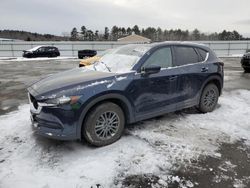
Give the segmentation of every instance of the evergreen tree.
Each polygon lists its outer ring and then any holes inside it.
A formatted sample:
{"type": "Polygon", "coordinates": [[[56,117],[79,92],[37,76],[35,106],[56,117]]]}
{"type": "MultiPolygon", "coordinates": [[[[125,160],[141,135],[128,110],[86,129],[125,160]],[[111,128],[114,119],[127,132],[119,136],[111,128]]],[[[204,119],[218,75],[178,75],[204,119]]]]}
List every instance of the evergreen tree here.
{"type": "Polygon", "coordinates": [[[126,34],[126,29],[123,27],[121,28],[122,36],[125,36],[126,34]]]}
{"type": "Polygon", "coordinates": [[[131,35],[132,34],[132,30],[129,26],[126,31],[128,35],[131,35]]]}
{"type": "Polygon", "coordinates": [[[113,26],[111,30],[112,40],[117,40],[118,38],[118,33],[119,29],[116,25],[114,26],[113,26]]]}
{"type": "Polygon", "coordinates": [[[80,33],[82,34],[83,40],[86,40],[86,32],[87,30],[85,26],[82,26],[81,28],[81,32],[80,33]]]}
{"type": "Polygon", "coordinates": [[[108,40],[109,38],[109,31],[108,27],[105,27],[104,36],[104,40],[108,40]]]}
{"type": "Polygon", "coordinates": [[[99,40],[99,31],[97,29],[95,32],[95,40],[99,40]]]}
{"type": "Polygon", "coordinates": [[[77,40],[78,36],[78,33],[76,27],[74,27],[71,32],[71,40],[77,40]]]}
{"type": "Polygon", "coordinates": [[[200,40],[201,39],[201,35],[199,30],[197,29],[196,29],[192,32],[193,40],[200,40]]]}
{"type": "Polygon", "coordinates": [[[132,30],[135,34],[140,35],[140,31],[138,26],[136,25],[135,25],[132,30]]]}

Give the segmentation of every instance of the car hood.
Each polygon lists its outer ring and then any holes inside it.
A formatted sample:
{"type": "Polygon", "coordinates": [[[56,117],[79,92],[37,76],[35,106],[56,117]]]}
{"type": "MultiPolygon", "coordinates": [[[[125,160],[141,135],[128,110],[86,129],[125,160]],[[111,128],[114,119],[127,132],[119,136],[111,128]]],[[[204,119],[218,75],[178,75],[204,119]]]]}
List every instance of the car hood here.
{"type": "Polygon", "coordinates": [[[90,82],[105,79],[109,77],[114,77],[112,76],[117,75],[116,73],[102,72],[91,70],[84,68],[77,68],[70,70],[55,74],[39,81],[34,84],[28,88],[29,91],[33,93],[33,95],[42,95],[55,90],[63,90],[69,88],[71,88],[78,85],[83,85],[90,82]]]}

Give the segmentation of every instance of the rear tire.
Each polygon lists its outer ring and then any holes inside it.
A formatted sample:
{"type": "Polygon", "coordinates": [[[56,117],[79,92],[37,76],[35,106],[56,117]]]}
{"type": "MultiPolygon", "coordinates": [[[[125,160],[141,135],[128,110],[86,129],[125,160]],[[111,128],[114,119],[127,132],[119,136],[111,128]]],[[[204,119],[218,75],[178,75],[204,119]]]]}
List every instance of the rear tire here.
{"type": "Polygon", "coordinates": [[[218,88],[215,84],[211,83],[206,86],[205,87],[202,92],[200,99],[199,105],[198,106],[198,110],[204,113],[210,112],[214,110],[217,104],[219,96],[219,92],[218,88]]]}
{"type": "Polygon", "coordinates": [[[111,144],[118,140],[121,136],[124,129],[125,121],[125,119],[123,111],[119,106],[113,103],[109,102],[105,102],[93,108],[88,114],[85,121],[83,126],[82,133],[87,142],[95,146],[103,146],[111,144]]]}

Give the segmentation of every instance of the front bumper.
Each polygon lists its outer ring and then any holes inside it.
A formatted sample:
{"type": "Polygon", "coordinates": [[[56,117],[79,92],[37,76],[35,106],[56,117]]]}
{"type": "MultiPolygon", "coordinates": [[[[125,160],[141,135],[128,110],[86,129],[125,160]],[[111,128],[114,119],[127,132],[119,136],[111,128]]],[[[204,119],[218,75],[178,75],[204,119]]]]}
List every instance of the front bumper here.
{"type": "Polygon", "coordinates": [[[53,108],[49,107],[42,107],[34,103],[36,102],[32,95],[28,94],[29,95],[30,107],[30,111],[31,115],[30,116],[32,128],[35,134],[43,136],[49,138],[60,140],[72,140],[81,139],[77,137],[77,129],[76,116],[75,112],[69,109],[65,109],[57,107],[53,108]]]}

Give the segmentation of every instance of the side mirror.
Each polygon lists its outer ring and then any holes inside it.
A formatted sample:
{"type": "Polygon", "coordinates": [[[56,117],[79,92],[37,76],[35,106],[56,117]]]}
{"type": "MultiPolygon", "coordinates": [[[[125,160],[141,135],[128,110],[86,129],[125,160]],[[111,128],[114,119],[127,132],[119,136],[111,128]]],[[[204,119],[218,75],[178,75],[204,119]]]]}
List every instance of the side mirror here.
{"type": "Polygon", "coordinates": [[[145,67],[142,67],[141,72],[144,76],[145,75],[155,74],[159,72],[160,72],[161,68],[160,66],[149,66],[145,67]]]}

